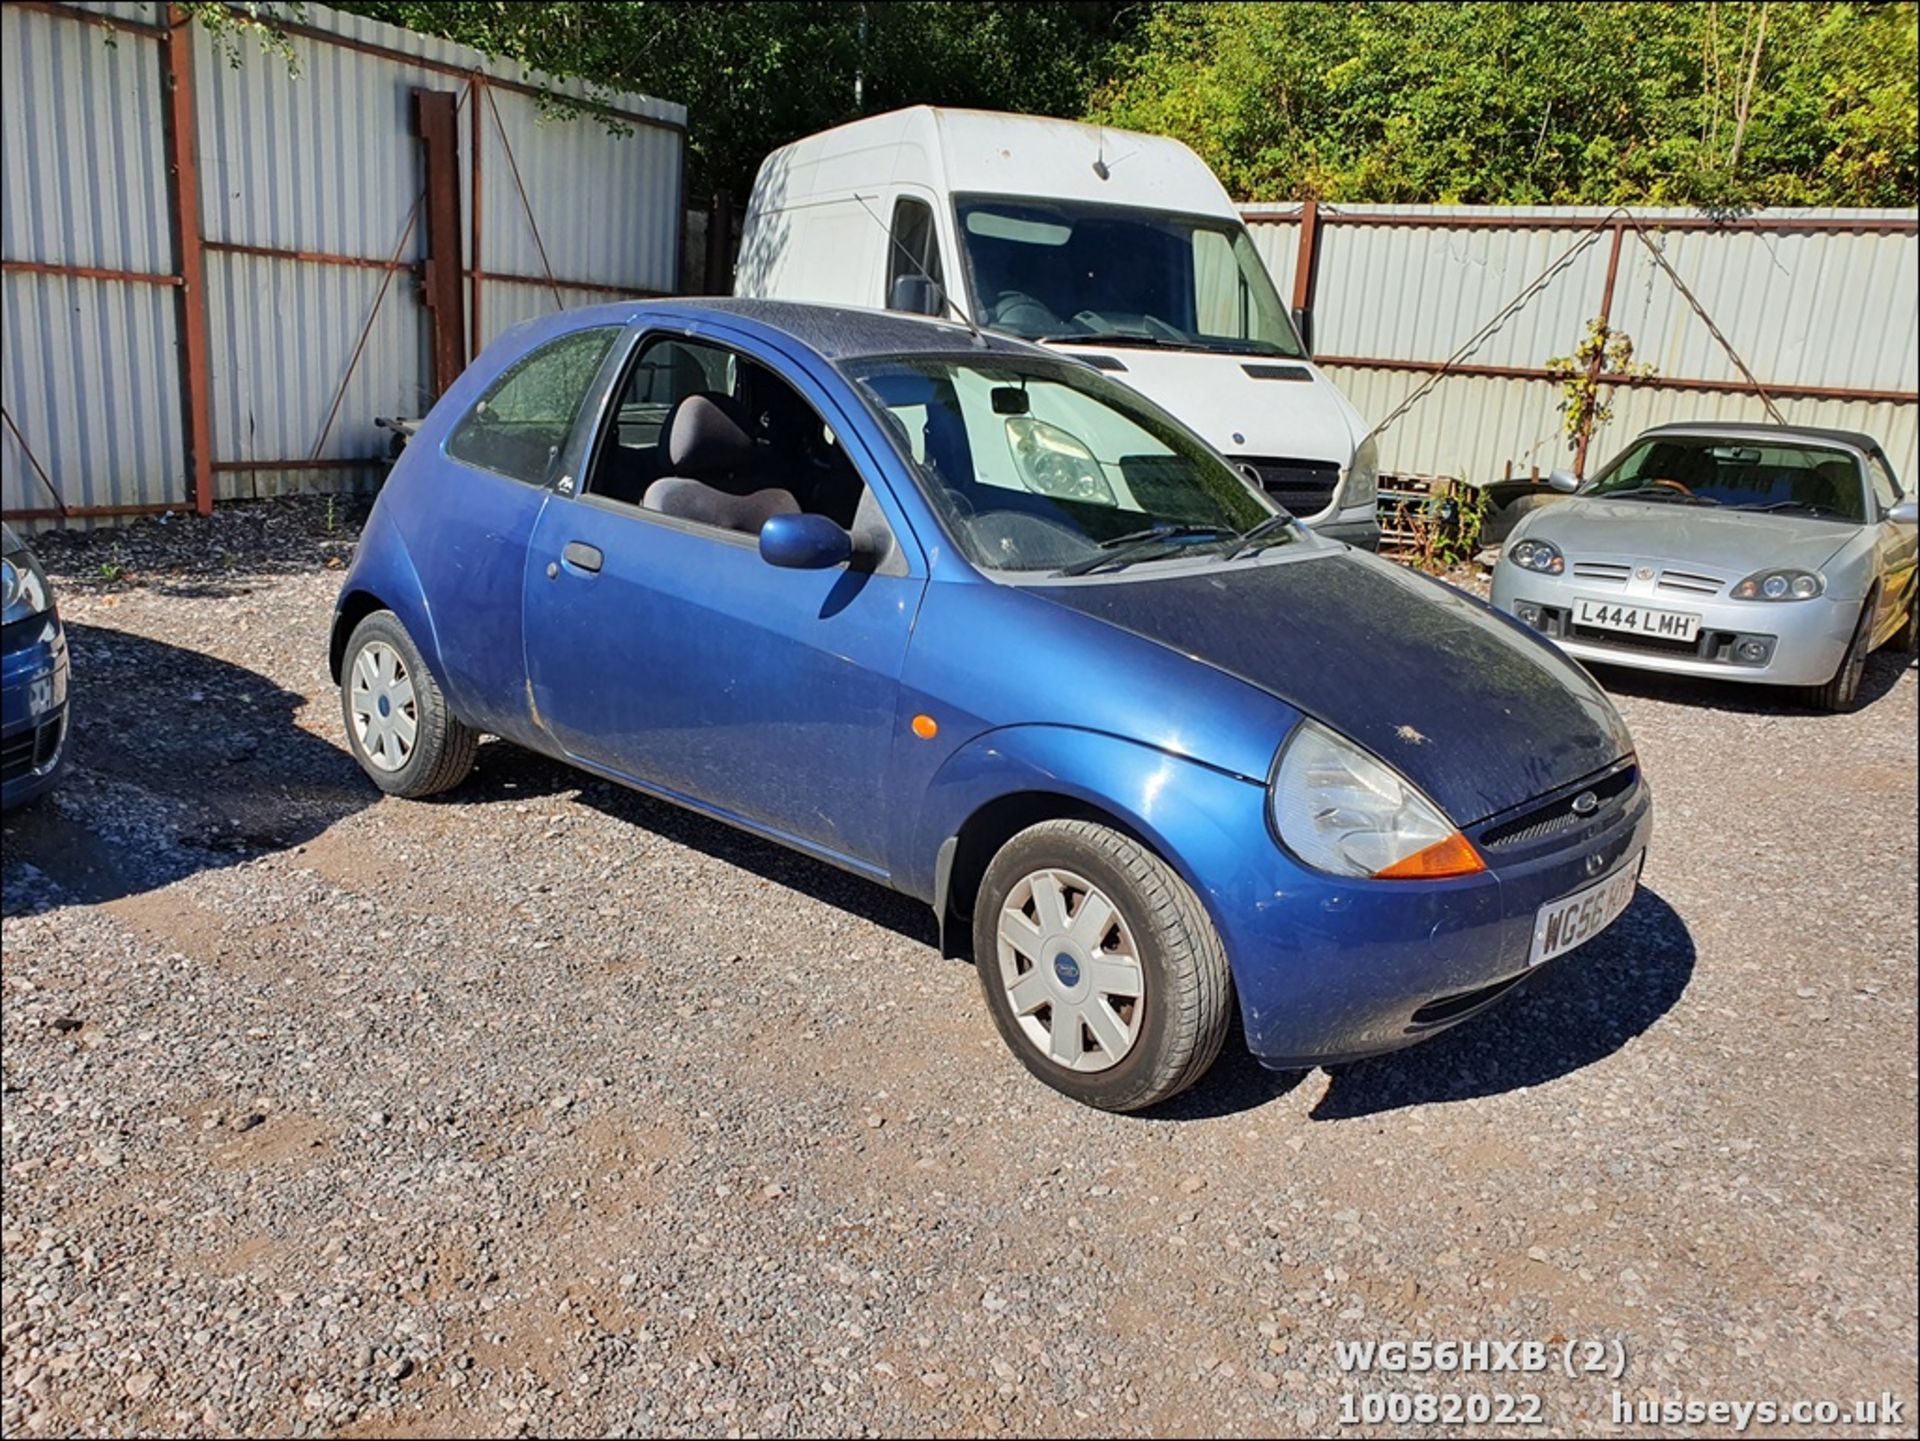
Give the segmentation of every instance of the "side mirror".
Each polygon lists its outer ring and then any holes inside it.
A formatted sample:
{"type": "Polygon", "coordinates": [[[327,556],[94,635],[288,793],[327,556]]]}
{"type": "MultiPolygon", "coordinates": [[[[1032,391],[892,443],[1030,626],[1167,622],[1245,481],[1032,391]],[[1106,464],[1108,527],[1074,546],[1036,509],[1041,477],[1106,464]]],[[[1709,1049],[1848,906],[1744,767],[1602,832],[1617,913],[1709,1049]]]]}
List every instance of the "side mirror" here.
{"type": "Polygon", "coordinates": [[[933,317],[943,316],[946,306],[944,294],[939,284],[924,275],[911,274],[898,277],[893,284],[888,306],[890,310],[933,317]]]}
{"type": "Polygon", "coordinates": [[[783,514],[768,519],[759,531],[758,548],[763,560],[774,566],[796,569],[828,569],[850,561],[853,553],[853,540],[849,533],[824,516],[805,514],[783,514]]]}
{"type": "Polygon", "coordinates": [[[1551,472],[1548,478],[1548,484],[1553,491],[1564,494],[1571,494],[1577,491],[1583,482],[1571,472],[1563,469],[1556,469],[1551,472]]]}
{"type": "Polygon", "coordinates": [[[1294,329],[1303,347],[1310,357],[1313,351],[1312,336],[1312,314],[1310,308],[1297,306],[1291,309],[1291,318],[1294,329]]]}
{"type": "Polygon", "coordinates": [[[1885,519],[1896,525],[1907,527],[1913,527],[1920,524],[1920,499],[1909,497],[1901,500],[1888,510],[1885,519]]]}

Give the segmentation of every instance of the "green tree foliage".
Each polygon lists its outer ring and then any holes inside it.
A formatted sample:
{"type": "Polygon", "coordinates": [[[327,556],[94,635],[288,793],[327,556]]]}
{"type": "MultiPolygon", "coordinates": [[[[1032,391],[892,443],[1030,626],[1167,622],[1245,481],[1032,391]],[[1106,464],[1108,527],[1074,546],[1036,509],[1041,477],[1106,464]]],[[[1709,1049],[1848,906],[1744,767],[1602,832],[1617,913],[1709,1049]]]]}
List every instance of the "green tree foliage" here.
{"type": "Polygon", "coordinates": [[[1233,194],[1248,198],[1463,203],[1669,203],[1732,210],[1761,205],[1913,205],[1917,197],[1916,6],[1911,3],[1570,3],[1471,0],[1467,3],[1162,4],[1154,7],[1134,40],[1121,42],[1112,77],[1093,98],[1092,116],[1118,125],[1177,135],[1208,159],[1233,194]]]}
{"type": "Polygon", "coordinates": [[[1085,106],[1094,75],[1131,9],[1123,4],[1086,0],[1049,4],[908,0],[839,3],[835,0],[763,0],[749,4],[704,0],[611,0],[607,3],[500,4],[497,0],[457,0],[453,3],[346,3],[339,8],[452,39],[562,77],[583,79],[603,90],[634,90],[684,104],[689,110],[690,195],[728,186],[743,198],[761,159],[776,146],[864,114],[922,102],[1073,116],[1085,106]]]}

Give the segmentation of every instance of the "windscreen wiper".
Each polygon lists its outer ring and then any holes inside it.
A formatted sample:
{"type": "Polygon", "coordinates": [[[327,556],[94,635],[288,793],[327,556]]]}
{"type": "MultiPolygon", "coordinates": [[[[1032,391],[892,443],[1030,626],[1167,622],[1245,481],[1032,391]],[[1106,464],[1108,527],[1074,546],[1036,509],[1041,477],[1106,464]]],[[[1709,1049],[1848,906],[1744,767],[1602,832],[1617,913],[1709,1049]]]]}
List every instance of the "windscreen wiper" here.
{"type": "Polygon", "coordinates": [[[1109,331],[1111,332],[1055,333],[1036,337],[1036,342],[1043,344],[1082,344],[1121,347],[1174,348],[1192,348],[1188,343],[1171,340],[1150,334],[1109,331]]]}
{"type": "Polygon", "coordinates": [[[1722,503],[1712,498],[1682,493],[1668,486],[1646,485],[1616,491],[1592,492],[1592,498],[1601,499],[1634,498],[1661,500],[1684,504],[1717,506],[1722,503]]]}
{"type": "Polygon", "coordinates": [[[1839,514],[1834,509],[1816,504],[1791,500],[1782,500],[1769,503],[1753,505],[1739,505],[1731,508],[1741,511],[1756,513],[1767,513],[1790,509],[1802,511],[1814,516],[1822,516],[1839,514]]]}
{"type": "Polygon", "coordinates": [[[1079,576],[1110,565],[1123,565],[1167,541],[1193,537],[1219,537],[1233,535],[1227,528],[1213,525],[1164,523],[1100,541],[1096,552],[1059,569],[1054,575],[1062,577],[1079,576]]]}
{"type": "Polygon", "coordinates": [[[1299,524],[1298,519],[1284,509],[1260,521],[1240,534],[1235,543],[1225,554],[1224,559],[1231,560],[1260,549],[1267,544],[1275,543],[1287,530],[1299,524]]]}

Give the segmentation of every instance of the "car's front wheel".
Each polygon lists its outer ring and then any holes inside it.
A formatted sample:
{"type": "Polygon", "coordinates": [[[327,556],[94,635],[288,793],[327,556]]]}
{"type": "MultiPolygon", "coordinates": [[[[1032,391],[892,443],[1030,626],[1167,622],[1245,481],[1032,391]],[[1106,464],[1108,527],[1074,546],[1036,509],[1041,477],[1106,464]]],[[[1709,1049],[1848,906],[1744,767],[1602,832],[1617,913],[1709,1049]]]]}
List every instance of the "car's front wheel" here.
{"type": "Polygon", "coordinates": [[[1136,1112],[1168,1098],[1196,1083],[1216,1059],[1229,1028],[1232,988],[1225,950],[1201,902],[1171,867],[1134,838],[1087,820],[1054,820],[1029,827],[1007,842],[988,867],[973,909],[975,962],[991,1013],[1002,1037],[1031,1072],[1068,1096],[1101,1109],[1136,1112]]]}
{"type": "Polygon", "coordinates": [[[472,768],[479,735],[453,716],[436,682],[404,627],[391,611],[377,611],[361,620],[348,641],[340,681],[343,716],[349,743],[356,760],[383,791],[408,798],[424,797],[456,786],[472,768]]]}
{"type": "Polygon", "coordinates": [[[1856,705],[1870,647],[1871,618],[1874,610],[1874,598],[1870,596],[1863,604],[1855,629],[1834,675],[1826,684],[1808,687],[1805,695],[1808,703],[1820,709],[1838,713],[1851,711],[1856,705]]]}

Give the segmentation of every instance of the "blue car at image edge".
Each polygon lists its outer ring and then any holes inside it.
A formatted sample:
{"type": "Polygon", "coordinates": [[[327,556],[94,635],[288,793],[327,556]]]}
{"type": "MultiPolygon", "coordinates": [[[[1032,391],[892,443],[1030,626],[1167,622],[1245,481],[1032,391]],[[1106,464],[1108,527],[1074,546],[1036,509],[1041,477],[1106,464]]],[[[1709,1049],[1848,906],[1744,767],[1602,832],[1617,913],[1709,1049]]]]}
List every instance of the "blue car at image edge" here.
{"type": "Polygon", "coordinates": [[[34,555],[10,528],[0,524],[0,809],[12,809],[39,796],[57,782],[67,760],[69,662],[67,642],[47,576],[34,555]]]}
{"type": "Polygon", "coordinates": [[[1196,1082],[1218,1056],[1236,1013],[1252,1054],[1275,1069],[1338,1062],[1405,1046],[1473,1015],[1610,924],[1632,900],[1651,831],[1651,797],[1620,716],[1586,673],[1520,625],[1438,582],[1313,534],[1168,414],[1085,362],[943,322],[772,301],[706,300],[589,307],[524,324],[496,340],[439,401],[404,451],[377,501],[336,607],[329,654],[352,752],[383,791],[418,798],[456,786],[488,733],[743,828],[931,903],[948,952],[972,955],[996,1028],[1029,1070],[1070,1097],[1114,1111],[1146,1108],[1196,1082]]]}

